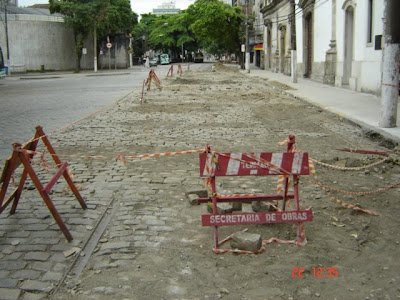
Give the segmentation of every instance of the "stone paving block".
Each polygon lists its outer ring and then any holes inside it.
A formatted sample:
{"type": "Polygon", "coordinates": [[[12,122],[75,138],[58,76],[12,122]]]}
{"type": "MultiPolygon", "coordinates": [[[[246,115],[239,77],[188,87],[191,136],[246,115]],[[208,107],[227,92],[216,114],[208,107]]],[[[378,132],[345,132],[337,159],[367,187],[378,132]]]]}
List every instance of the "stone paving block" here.
{"type": "Polygon", "coordinates": [[[22,291],[18,289],[6,288],[0,288],[0,292],[1,298],[3,300],[18,300],[20,296],[21,292],[22,291]]]}
{"type": "Polygon", "coordinates": [[[134,248],[158,248],[160,247],[160,243],[148,241],[137,241],[135,242],[134,243],[134,248]]]}
{"type": "Polygon", "coordinates": [[[60,233],[54,230],[45,230],[43,231],[36,231],[31,233],[30,238],[44,238],[49,239],[53,238],[58,239],[60,234],[60,233]]]}
{"type": "Polygon", "coordinates": [[[134,219],[132,220],[126,220],[122,223],[125,225],[139,225],[141,223],[140,220],[134,219]]]}
{"type": "Polygon", "coordinates": [[[109,242],[105,244],[103,244],[101,245],[101,249],[104,250],[111,249],[115,249],[126,248],[131,247],[131,244],[128,242],[109,242]]]}
{"type": "Polygon", "coordinates": [[[20,288],[24,291],[35,292],[47,293],[51,291],[53,288],[53,284],[48,282],[44,282],[37,280],[28,280],[23,282],[20,288]]]}
{"type": "Polygon", "coordinates": [[[5,279],[0,279],[0,288],[16,288],[18,286],[19,280],[17,279],[3,278],[5,279]]]}
{"type": "Polygon", "coordinates": [[[174,229],[170,226],[151,226],[148,228],[152,231],[161,232],[172,232],[174,229]]]}
{"type": "Polygon", "coordinates": [[[57,272],[49,271],[44,274],[41,280],[44,281],[46,281],[57,282],[61,280],[63,276],[63,273],[59,272],[57,272]]]}
{"type": "Polygon", "coordinates": [[[94,221],[90,219],[82,218],[83,217],[79,218],[69,218],[68,220],[68,224],[73,225],[90,225],[94,224],[94,221]]]}
{"type": "Polygon", "coordinates": [[[35,263],[31,264],[31,269],[41,271],[45,271],[49,270],[53,267],[54,263],[52,262],[33,262],[35,263]]]}
{"type": "Polygon", "coordinates": [[[35,293],[25,292],[20,300],[46,300],[48,299],[48,295],[44,293],[35,293]]]}
{"type": "Polygon", "coordinates": [[[49,261],[58,263],[62,263],[67,261],[67,260],[63,254],[61,253],[56,253],[50,256],[49,261]]]}
{"type": "Polygon", "coordinates": [[[22,261],[11,261],[13,262],[5,261],[0,261],[0,270],[17,270],[24,269],[27,265],[27,263],[22,261]]]}
{"type": "Polygon", "coordinates": [[[42,273],[43,272],[32,270],[27,269],[23,270],[19,270],[13,273],[11,277],[11,278],[16,279],[22,280],[33,279],[38,279],[42,273]]]}
{"type": "Polygon", "coordinates": [[[8,260],[13,261],[20,259],[23,254],[22,252],[14,252],[4,257],[4,259],[8,260]]]}
{"type": "MultiPolygon", "coordinates": [[[[27,231],[18,231],[14,232],[15,231],[11,232],[8,232],[7,235],[8,238],[26,238],[30,236],[31,232],[27,231]]],[[[1,233],[0,235],[1,237],[1,233]]]]}
{"type": "Polygon", "coordinates": [[[64,237],[61,232],[60,230],[60,235],[61,235],[57,240],[55,237],[54,239],[40,238],[35,238],[30,241],[31,244],[34,245],[54,245],[59,243],[60,242],[59,238],[62,236],[63,239],[64,237]]]}
{"type": "Polygon", "coordinates": [[[25,254],[23,258],[24,260],[37,261],[46,261],[49,259],[50,255],[49,253],[43,252],[29,252],[25,254]]]}
{"type": "Polygon", "coordinates": [[[10,271],[6,271],[0,270],[0,279],[7,278],[8,278],[11,272],[10,271]]]}
{"type": "Polygon", "coordinates": [[[31,245],[28,243],[24,245],[19,244],[21,245],[16,246],[16,248],[15,250],[19,252],[23,252],[38,251],[47,251],[45,250],[49,247],[46,245],[31,245]]]}

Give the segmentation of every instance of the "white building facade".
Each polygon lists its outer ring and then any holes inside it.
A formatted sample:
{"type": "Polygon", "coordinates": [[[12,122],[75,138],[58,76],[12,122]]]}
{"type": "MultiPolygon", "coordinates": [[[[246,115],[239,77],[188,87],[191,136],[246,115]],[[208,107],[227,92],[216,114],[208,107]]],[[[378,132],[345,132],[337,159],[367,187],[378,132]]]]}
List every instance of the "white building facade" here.
{"type": "Polygon", "coordinates": [[[382,57],[381,43],[383,31],[384,0],[295,0],[294,14],[295,18],[295,29],[293,33],[291,23],[293,12],[291,0],[260,0],[259,4],[264,24],[264,59],[262,63],[265,69],[290,75],[290,69],[292,37],[296,40],[297,56],[297,71],[296,75],[339,87],[347,87],[355,91],[371,93],[379,95],[381,91],[382,57]]]}

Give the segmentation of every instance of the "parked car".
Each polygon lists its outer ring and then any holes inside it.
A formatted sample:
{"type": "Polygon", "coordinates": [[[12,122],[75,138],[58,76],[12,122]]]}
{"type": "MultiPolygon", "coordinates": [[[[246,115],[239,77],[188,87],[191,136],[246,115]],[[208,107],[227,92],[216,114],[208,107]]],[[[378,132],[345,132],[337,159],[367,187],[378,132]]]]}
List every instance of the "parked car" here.
{"type": "Polygon", "coordinates": [[[150,60],[149,63],[150,67],[155,66],[157,66],[158,62],[157,58],[154,58],[150,60]]]}
{"type": "Polygon", "coordinates": [[[194,62],[197,63],[203,63],[204,59],[204,57],[202,53],[200,52],[196,53],[195,52],[194,62]]]}

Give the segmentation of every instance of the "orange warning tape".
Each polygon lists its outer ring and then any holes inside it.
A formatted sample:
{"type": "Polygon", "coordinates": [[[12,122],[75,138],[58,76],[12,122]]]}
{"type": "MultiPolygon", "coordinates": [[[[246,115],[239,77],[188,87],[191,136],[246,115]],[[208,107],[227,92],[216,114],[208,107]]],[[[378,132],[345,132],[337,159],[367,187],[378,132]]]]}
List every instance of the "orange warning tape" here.
{"type": "Polygon", "coordinates": [[[315,180],[311,180],[307,178],[304,178],[309,181],[317,184],[331,199],[332,200],[339,205],[346,208],[360,211],[369,214],[369,215],[378,216],[379,214],[374,211],[362,208],[358,206],[348,203],[342,201],[335,197],[328,191],[329,189],[321,183],[317,176],[314,165],[313,164],[311,160],[309,163],[311,167],[310,166],[310,171],[311,169],[313,170],[311,173],[315,180]]]}
{"type": "Polygon", "coordinates": [[[321,162],[317,160],[310,158],[308,159],[320,165],[333,169],[347,171],[358,171],[370,168],[380,164],[386,161],[387,160],[392,159],[392,157],[385,157],[383,159],[365,166],[357,167],[343,167],[329,164],[321,162]]]}
{"type": "MultiPolygon", "coordinates": [[[[377,193],[382,192],[400,185],[400,181],[389,185],[385,187],[374,190],[368,191],[348,191],[329,187],[325,185],[319,180],[317,176],[315,167],[314,162],[333,169],[344,170],[356,170],[356,171],[365,169],[381,164],[392,157],[386,157],[379,161],[366,166],[358,167],[343,167],[332,165],[315,160],[316,159],[309,158],[309,165],[310,173],[314,178],[313,180],[305,178],[307,180],[318,185],[334,202],[343,207],[351,209],[356,210],[375,216],[379,215],[377,212],[360,207],[340,200],[332,195],[329,191],[334,191],[339,192],[343,194],[354,195],[365,195],[377,193]]],[[[277,189],[282,190],[282,178],[278,178],[277,189]]],[[[279,142],[278,145],[283,145],[289,141],[285,141],[279,142]]],[[[297,146],[293,145],[295,151],[301,151],[297,146]]]]}
{"type": "Polygon", "coordinates": [[[200,149],[196,150],[189,150],[174,152],[158,153],[150,154],[132,155],[118,154],[117,156],[113,156],[91,155],[63,155],[57,154],[57,156],[62,157],[78,158],[85,159],[113,159],[120,160],[124,162],[128,159],[146,158],[151,157],[157,157],[168,156],[184,154],[197,153],[204,152],[204,149],[200,149]]]}

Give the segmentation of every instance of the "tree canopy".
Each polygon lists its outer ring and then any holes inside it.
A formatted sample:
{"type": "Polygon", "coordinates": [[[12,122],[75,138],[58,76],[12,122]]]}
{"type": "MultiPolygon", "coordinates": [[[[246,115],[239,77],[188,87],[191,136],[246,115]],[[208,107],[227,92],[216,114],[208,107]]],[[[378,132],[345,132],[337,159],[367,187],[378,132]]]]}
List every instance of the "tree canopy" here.
{"type": "Polygon", "coordinates": [[[178,14],[157,16],[152,14],[143,14],[139,24],[135,29],[133,34],[135,37],[135,53],[142,52],[150,48],[158,51],[175,53],[175,55],[179,55],[183,44],[186,51],[195,52],[200,49],[206,49],[209,53],[218,54],[225,52],[237,52],[240,46],[241,26],[244,18],[241,8],[237,7],[233,7],[219,0],[196,0],[194,4],[190,5],[186,10],[178,14]]]}
{"type": "Polygon", "coordinates": [[[75,40],[75,50],[77,55],[76,70],[79,71],[80,67],[80,59],[82,54],[83,42],[89,34],[94,32],[95,29],[99,31],[99,37],[103,37],[109,34],[124,33],[130,33],[137,22],[137,15],[130,9],[130,0],[49,0],[51,13],[59,13],[63,15],[66,23],[73,29],[75,40]]]}
{"type": "Polygon", "coordinates": [[[187,17],[190,24],[190,28],[193,32],[198,40],[201,41],[201,45],[209,49],[210,52],[223,51],[236,52],[240,44],[240,30],[244,17],[240,7],[233,7],[219,0],[196,0],[194,4],[190,5],[186,11],[187,17]]]}

